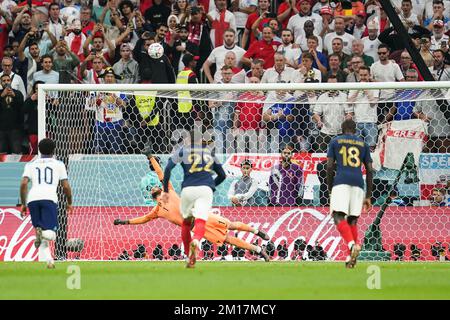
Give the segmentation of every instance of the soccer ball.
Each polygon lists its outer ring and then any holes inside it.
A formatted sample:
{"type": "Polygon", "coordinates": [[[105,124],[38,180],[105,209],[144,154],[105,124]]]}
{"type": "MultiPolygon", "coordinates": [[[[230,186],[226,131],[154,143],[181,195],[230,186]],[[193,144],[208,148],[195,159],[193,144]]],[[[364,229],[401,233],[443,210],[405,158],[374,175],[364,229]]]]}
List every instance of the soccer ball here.
{"type": "Polygon", "coordinates": [[[164,49],[163,46],[159,43],[154,43],[149,46],[148,51],[149,56],[154,59],[158,59],[162,57],[164,53],[164,49]]]}

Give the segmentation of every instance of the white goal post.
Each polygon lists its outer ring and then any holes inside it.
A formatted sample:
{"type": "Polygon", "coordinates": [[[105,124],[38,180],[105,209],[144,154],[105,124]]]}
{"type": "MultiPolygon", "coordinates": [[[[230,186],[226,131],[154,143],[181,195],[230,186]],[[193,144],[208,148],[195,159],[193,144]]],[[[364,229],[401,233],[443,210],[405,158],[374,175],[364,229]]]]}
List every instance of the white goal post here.
{"type": "MultiPolygon", "coordinates": [[[[173,147],[181,142],[172,136],[179,123],[183,130],[191,125],[183,120],[179,102],[187,102],[205,127],[211,130],[215,141],[223,140],[218,153],[228,176],[226,182],[215,191],[214,205],[218,212],[233,221],[240,221],[267,231],[271,237],[270,242],[258,240],[256,236],[243,231],[230,233],[249,242],[257,242],[271,248],[272,258],[276,260],[341,260],[345,258],[343,241],[335,229],[328,211],[327,195],[323,189],[323,164],[326,159],[326,144],[336,133],[336,122],[351,115],[358,124],[355,110],[364,104],[377,110],[384,104],[384,110],[411,113],[411,119],[395,120],[381,123],[374,120],[371,131],[365,125],[358,129],[372,145],[375,170],[374,208],[360,218],[359,237],[369,259],[400,260],[436,260],[450,252],[450,215],[448,195],[450,184],[450,153],[442,151],[450,138],[449,112],[450,81],[439,82],[296,83],[247,84],[43,84],[38,86],[38,138],[50,137],[57,142],[56,157],[66,162],[74,194],[74,216],[66,217],[62,197],[60,209],[60,228],[56,245],[56,256],[60,259],[179,259],[177,248],[182,252],[179,228],[161,219],[141,225],[113,226],[114,218],[130,219],[146,214],[154,204],[149,196],[151,176],[143,149],[150,144],[164,167],[173,147]],[[282,175],[276,168],[280,161],[280,150],[288,144],[292,151],[292,161],[302,169],[293,203],[283,186],[282,175]],[[250,159],[253,170],[251,176],[257,185],[254,202],[246,198],[238,206],[232,203],[229,193],[241,178],[240,163],[250,159]],[[121,111],[109,114],[108,118],[127,123],[118,129],[100,118],[108,113],[108,102],[111,108],[120,103],[121,111]],[[149,97],[151,108],[144,111],[136,107],[141,96],[149,97]],[[368,91],[377,93],[377,100],[360,100],[368,91]],[[153,120],[162,126],[147,130],[153,120]],[[155,119],[156,101],[161,102],[155,119]],[[402,163],[407,163],[407,169],[401,171],[402,163]],[[246,121],[253,123],[243,129],[246,121]],[[247,129],[256,124],[258,129],[247,129]]],[[[257,259],[234,248],[209,244],[204,241],[204,259],[257,259]]],[[[181,170],[173,174],[171,181],[180,192],[181,170]]]]}

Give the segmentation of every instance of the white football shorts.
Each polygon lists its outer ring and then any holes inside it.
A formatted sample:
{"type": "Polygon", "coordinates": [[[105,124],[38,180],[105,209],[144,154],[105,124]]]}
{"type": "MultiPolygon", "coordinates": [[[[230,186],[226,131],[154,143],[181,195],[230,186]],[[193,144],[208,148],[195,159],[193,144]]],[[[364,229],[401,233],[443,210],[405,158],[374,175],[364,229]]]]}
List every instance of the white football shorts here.
{"type": "Polygon", "coordinates": [[[190,186],[182,189],[181,194],[181,200],[180,206],[182,217],[185,219],[191,217],[202,219],[206,221],[211,210],[212,210],[213,198],[213,192],[211,188],[207,186],[190,186]]]}
{"type": "Polygon", "coordinates": [[[330,201],[330,212],[333,213],[334,211],[338,212],[342,212],[346,214],[346,215],[359,217],[361,213],[363,205],[364,197],[364,190],[359,187],[343,184],[335,186],[332,189],[330,201]]]}

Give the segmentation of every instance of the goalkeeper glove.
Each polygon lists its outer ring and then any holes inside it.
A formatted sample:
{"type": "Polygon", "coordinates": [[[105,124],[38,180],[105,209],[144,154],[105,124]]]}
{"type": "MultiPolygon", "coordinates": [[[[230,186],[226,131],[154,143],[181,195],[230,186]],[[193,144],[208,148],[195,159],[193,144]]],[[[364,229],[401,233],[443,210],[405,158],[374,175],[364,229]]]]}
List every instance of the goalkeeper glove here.
{"type": "Polygon", "coordinates": [[[124,220],[116,219],[114,221],[114,225],[123,225],[128,224],[128,220],[124,220]]]}

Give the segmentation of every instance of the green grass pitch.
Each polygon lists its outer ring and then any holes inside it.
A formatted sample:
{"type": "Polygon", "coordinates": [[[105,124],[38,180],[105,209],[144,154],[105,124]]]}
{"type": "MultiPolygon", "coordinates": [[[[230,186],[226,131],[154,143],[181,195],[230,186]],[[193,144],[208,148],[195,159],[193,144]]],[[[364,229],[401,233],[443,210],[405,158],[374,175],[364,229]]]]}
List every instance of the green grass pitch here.
{"type": "Polygon", "coordinates": [[[450,299],[450,263],[434,263],[359,262],[355,269],[345,269],[343,263],[325,262],[198,262],[195,269],[185,269],[183,262],[120,261],[104,262],[91,262],[78,261],[57,263],[55,270],[46,269],[44,263],[18,262],[0,262],[0,299],[124,299],[193,300],[262,299],[266,300],[301,299],[450,299]],[[68,267],[72,265],[80,266],[80,289],[67,289],[67,282],[71,283],[68,267]],[[373,269],[379,270],[380,289],[369,289],[367,283],[375,285],[373,269]]]}

